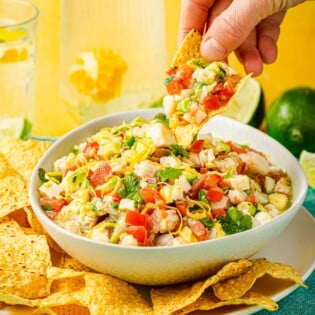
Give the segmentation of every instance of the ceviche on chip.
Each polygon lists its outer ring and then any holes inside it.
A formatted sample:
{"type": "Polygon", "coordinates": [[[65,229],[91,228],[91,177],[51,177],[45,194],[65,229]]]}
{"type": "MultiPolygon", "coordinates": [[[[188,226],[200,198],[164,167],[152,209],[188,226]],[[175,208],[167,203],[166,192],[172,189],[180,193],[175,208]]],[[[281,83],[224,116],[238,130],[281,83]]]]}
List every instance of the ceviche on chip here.
{"type": "Polygon", "coordinates": [[[40,169],[39,175],[43,182],[39,189],[41,206],[49,217],[62,227],[77,234],[99,241],[134,246],[160,246],[186,244],[217,238],[251,229],[272,219],[290,206],[292,195],[291,181],[285,171],[271,163],[263,153],[257,152],[249,146],[217,138],[208,133],[195,138],[189,146],[185,148],[177,143],[167,118],[164,114],[158,114],[154,119],[147,121],[139,117],[130,123],[110,128],[104,128],[81,143],[74,146],[71,152],[55,161],[51,170],[40,169]]]}

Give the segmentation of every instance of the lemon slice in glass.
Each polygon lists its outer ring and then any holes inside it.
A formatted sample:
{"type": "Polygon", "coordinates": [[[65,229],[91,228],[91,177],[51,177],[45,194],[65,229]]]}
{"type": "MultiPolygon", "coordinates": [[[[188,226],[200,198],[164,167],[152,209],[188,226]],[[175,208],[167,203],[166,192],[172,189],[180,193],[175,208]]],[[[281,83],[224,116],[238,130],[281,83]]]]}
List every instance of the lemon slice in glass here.
{"type": "Polygon", "coordinates": [[[0,119],[0,140],[6,139],[9,138],[15,138],[26,139],[30,136],[32,128],[32,124],[27,118],[21,117],[17,117],[15,118],[10,118],[0,119]]]}
{"type": "Polygon", "coordinates": [[[312,153],[305,150],[303,150],[300,155],[300,163],[304,170],[306,174],[308,181],[309,185],[314,189],[315,189],[315,153],[312,153]]]}
{"type": "Polygon", "coordinates": [[[265,112],[265,106],[264,95],[261,87],[259,82],[255,78],[248,77],[244,82],[234,97],[230,100],[229,105],[226,111],[221,114],[229,117],[244,123],[255,127],[259,127],[263,120],[265,112]]]}

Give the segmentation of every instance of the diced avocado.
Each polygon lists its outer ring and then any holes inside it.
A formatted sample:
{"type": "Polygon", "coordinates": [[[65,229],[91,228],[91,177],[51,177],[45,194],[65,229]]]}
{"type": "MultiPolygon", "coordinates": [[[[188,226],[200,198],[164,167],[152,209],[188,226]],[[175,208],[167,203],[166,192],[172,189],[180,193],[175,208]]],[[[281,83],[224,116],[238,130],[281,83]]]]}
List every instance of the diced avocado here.
{"type": "Polygon", "coordinates": [[[192,101],[188,98],[186,98],[182,100],[178,103],[177,108],[177,110],[183,112],[188,112],[190,108],[191,102],[192,101]]]}
{"type": "Polygon", "coordinates": [[[229,153],[230,151],[230,147],[226,142],[222,141],[220,141],[215,148],[215,151],[218,153],[229,153]]]}
{"type": "Polygon", "coordinates": [[[250,202],[244,201],[240,203],[237,206],[238,209],[244,213],[248,212],[251,215],[255,215],[255,214],[257,210],[256,207],[250,202]]]}
{"type": "Polygon", "coordinates": [[[275,206],[279,211],[284,211],[289,205],[289,199],[287,195],[280,193],[273,193],[268,196],[269,202],[275,206]]]}

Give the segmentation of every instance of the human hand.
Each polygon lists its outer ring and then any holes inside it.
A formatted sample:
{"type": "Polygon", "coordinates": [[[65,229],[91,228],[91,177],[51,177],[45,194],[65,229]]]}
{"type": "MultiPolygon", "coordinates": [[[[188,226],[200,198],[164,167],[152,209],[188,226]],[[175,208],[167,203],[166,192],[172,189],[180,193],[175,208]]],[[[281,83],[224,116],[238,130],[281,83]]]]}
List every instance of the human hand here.
{"type": "Polygon", "coordinates": [[[181,42],[188,32],[193,28],[202,33],[206,24],[208,26],[201,45],[201,54],[210,61],[223,60],[233,51],[244,67],[246,72],[255,75],[259,75],[262,71],[264,62],[266,64],[273,63],[277,57],[277,42],[280,31],[280,25],[288,9],[306,0],[283,0],[285,1],[274,0],[182,0],[179,30],[179,41],[181,42]]]}

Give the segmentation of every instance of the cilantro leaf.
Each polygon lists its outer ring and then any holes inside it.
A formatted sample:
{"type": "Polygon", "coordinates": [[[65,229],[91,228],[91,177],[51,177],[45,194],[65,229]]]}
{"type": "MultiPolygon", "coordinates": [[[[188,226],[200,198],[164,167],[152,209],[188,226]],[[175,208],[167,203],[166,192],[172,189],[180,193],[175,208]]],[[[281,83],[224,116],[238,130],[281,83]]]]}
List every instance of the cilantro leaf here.
{"type": "Polygon", "coordinates": [[[186,149],[184,149],[184,147],[180,145],[176,144],[172,144],[171,147],[171,153],[176,156],[182,156],[186,158],[188,158],[188,153],[186,149]]]}
{"type": "Polygon", "coordinates": [[[172,80],[173,82],[174,77],[175,76],[171,75],[167,77],[166,78],[164,81],[165,86],[166,85],[170,83],[172,80]]]}
{"type": "Polygon", "coordinates": [[[200,189],[198,193],[198,200],[199,200],[207,204],[211,204],[210,203],[206,195],[207,193],[208,192],[204,189],[200,189]]]}
{"type": "Polygon", "coordinates": [[[135,143],[136,139],[134,136],[130,136],[132,137],[127,138],[126,143],[125,141],[124,146],[129,147],[127,148],[131,148],[134,143],[135,143]]]}
{"type": "Polygon", "coordinates": [[[42,204],[41,207],[44,211],[53,211],[54,210],[51,205],[47,204],[42,204]]]}
{"type": "Polygon", "coordinates": [[[136,174],[133,173],[129,175],[122,179],[123,186],[118,192],[121,198],[123,198],[132,199],[134,195],[137,192],[140,185],[140,183],[138,179],[136,174]]]}
{"type": "Polygon", "coordinates": [[[166,124],[168,127],[169,125],[169,120],[166,116],[166,115],[162,113],[157,113],[159,114],[155,115],[154,120],[157,120],[155,121],[160,122],[166,124]]]}
{"type": "Polygon", "coordinates": [[[212,228],[214,225],[214,224],[213,220],[209,217],[206,217],[199,220],[207,229],[208,229],[212,228]]]}
{"type": "Polygon", "coordinates": [[[39,168],[38,171],[38,175],[40,180],[44,182],[47,182],[48,180],[45,175],[46,173],[46,172],[43,168],[39,168]]]}
{"type": "Polygon", "coordinates": [[[177,179],[182,173],[182,171],[178,169],[170,167],[166,167],[165,169],[157,171],[157,176],[160,182],[166,181],[168,179],[177,179]]]}
{"type": "Polygon", "coordinates": [[[232,208],[229,208],[225,217],[223,216],[218,216],[218,221],[220,222],[223,229],[226,234],[233,234],[245,231],[252,228],[252,224],[253,224],[251,216],[247,214],[244,214],[239,210],[235,207],[230,207],[232,208]]]}

